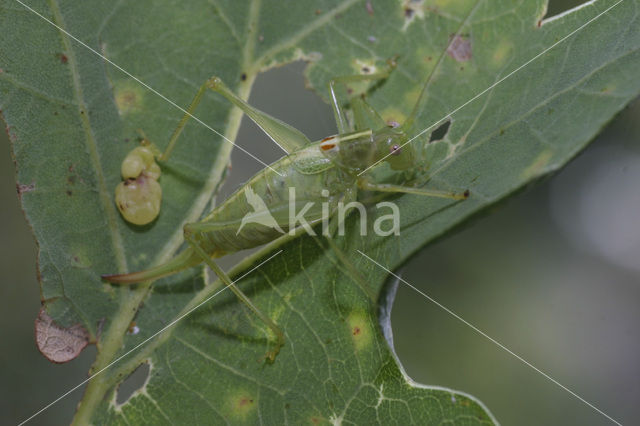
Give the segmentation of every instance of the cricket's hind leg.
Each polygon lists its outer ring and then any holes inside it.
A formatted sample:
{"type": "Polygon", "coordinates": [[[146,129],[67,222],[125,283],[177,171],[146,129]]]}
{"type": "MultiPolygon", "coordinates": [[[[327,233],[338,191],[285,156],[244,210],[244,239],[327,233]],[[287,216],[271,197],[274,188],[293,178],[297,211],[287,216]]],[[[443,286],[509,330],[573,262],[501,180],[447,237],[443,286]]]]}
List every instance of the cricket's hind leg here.
{"type": "Polygon", "coordinates": [[[188,268],[195,266],[201,263],[200,256],[196,255],[192,249],[188,248],[181,252],[176,256],[165,263],[146,270],[123,274],[106,274],[101,276],[105,281],[117,284],[123,284],[127,285],[149,281],[153,281],[176,273],[188,268]]]}
{"type": "MultiPolygon", "coordinates": [[[[284,344],[285,340],[284,334],[274,321],[265,314],[238,288],[227,274],[221,269],[207,252],[202,247],[194,235],[200,232],[212,232],[221,225],[211,222],[185,224],[184,233],[185,240],[194,252],[205,264],[211,268],[218,277],[260,320],[272,330],[276,337],[276,341],[274,349],[268,351],[265,357],[269,362],[274,362],[277,355],[284,344]]],[[[228,224],[223,225],[228,227],[228,224]]]]}

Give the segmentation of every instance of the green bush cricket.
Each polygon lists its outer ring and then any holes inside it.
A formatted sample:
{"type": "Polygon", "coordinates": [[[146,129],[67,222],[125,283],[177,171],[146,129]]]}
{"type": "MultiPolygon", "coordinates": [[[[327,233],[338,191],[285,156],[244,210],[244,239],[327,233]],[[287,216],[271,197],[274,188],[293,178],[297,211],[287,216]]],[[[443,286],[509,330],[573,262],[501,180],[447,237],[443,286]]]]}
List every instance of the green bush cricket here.
{"type": "MultiPolygon", "coordinates": [[[[461,200],[469,197],[469,192],[456,193],[426,189],[415,186],[380,183],[373,181],[369,169],[380,162],[388,163],[392,170],[411,173],[416,170],[422,160],[421,156],[408,141],[421,96],[408,119],[401,125],[388,125],[363,97],[352,97],[350,103],[354,118],[350,122],[336,95],[336,85],[386,79],[396,66],[395,59],[390,59],[383,70],[379,72],[334,78],[329,84],[331,103],[339,133],[313,143],[301,132],[289,125],[254,108],[238,97],[217,77],[210,78],[201,87],[173,134],[165,150],[162,154],[145,139],[143,145],[130,152],[123,162],[123,177],[127,180],[116,189],[116,202],[125,219],[136,224],[152,222],[159,209],[161,194],[157,180],[161,172],[154,160],[167,161],[183,128],[205,92],[209,89],[219,93],[239,108],[269,136],[287,151],[287,155],[255,175],[200,222],[189,223],[184,226],[184,237],[189,246],[168,262],[143,271],[126,274],[102,275],[110,283],[130,284],[158,279],[204,262],[276,335],[275,347],[266,356],[272,362],[284,343],[284,334],[272,320],[255,306],[243,292],[232,284],[232,279],[212,260],[230,253],[263,245],[291,231],[290,188],[295,188],[297,200],[319,201],[305,211],[305,221],[312,225],[322,221],[327,212],[319,204],[329,205],[330,228],[335,230],[335,216],[339,203],[348,203],[357,199],[358,191],[369,191],[385,193],[404,193],[461,200]],[[264,210],[260,211],[252,200],[260,198],[264,210]],[[268,213],[268,221],[257,218],[261,212],[268,213]],[[243,219],[248,215],[254,215],[254,219],[248,222],[243,219]]],[[[332,243],[330,232],[327,236],[331,246],[350,271],[357,274],[336,245],[332,243]]],[[[374,302],[376,297],[363,280],[355,279],[374,302]]]]}

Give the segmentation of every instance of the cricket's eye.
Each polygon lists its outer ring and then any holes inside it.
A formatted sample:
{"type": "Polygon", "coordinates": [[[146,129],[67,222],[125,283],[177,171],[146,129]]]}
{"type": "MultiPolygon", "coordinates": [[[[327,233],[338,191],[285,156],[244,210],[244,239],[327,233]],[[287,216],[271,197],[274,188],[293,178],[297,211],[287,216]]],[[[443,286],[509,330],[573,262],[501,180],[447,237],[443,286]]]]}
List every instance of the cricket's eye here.
{"type": "Polygon", "coordinates": [[[394,144],[394,145],[390,147],[390,153],[393,155],[398,155],[401,151],[401,146],[394,144]]]}

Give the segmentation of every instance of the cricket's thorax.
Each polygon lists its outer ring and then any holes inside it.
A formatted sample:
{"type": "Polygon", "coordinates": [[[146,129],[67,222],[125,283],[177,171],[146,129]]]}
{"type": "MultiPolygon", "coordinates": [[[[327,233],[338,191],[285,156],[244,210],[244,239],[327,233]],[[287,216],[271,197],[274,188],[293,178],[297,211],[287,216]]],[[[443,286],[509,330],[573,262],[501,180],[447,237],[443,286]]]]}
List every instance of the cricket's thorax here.
{"type": "Polygon", "coordinates": [[[322,154],[319,142],[284,157],[258,173],[206,217],[204,222],[215,222],[222,225],[213,232],[202,233],[199,237],[209,253],[219,252],[221,254],[255,247],[272,241],[290,230],[291,219],[298,215],[311,225],[333,215],[340,201],[347,203],[356,198],[356,180],[322,154]]]}
{"type": "Polygon", "coordinates": [[[393,170],[404,170],[412,167],[415,160],[415,155],[411,146],[405,144],[408,138],[401,128],[384,127],[374,132],[370,129],[326,138],[321,141],[320,150],[327,158],[346,173],[355,176],[383,160],[389,163],[393,170]]]}

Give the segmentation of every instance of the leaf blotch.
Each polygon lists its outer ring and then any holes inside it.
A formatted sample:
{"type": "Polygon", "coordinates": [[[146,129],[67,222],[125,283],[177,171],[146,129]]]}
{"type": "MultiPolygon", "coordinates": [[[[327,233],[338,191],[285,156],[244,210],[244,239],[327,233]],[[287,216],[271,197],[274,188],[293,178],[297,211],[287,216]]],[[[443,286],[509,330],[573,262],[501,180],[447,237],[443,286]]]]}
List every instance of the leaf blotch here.
{"type": "Polygon", "coordinates": [[[62,53],[59,53],[56,55],[60,61],[61,64],[67,64],[68,62],[68,58],[66,54],[62,53]]]}
{"type": "Polygon", "coordinates": [[[545,173],[545,168],[553,157],[554,152],[550,150],[546,150],[541,152],[528,167],[523,170],[521,177],[524,179],[530,179],[534,177],[545,173]]]}
{"type": "Polygon", "coordinates": [[[451,36],[449,45],[447,49],[447,54],[455,60],[459,62],[464,62],[469,61],[472,57],[472,51],[471,42],[468,36],[458,35],[451,36]]]}
{"type": "Polygon", "coordinates": [[[405,21],[402,30],[406,31],[407,27],[413,22],[416,17],[422,19],[424,18],[424,0],[403,0],[401,5],[402,9],[402,14],[405,21]]]}
{"type": "Polygon", "coordinates": [[[35,334],[37,346],[41,353],[49,360],[55,363],[64,363],[75,359],[86,346],[89,342],[89,332],[80,324],[71,325],[71,327],[65,328],[55,323],[52,318],[48,315],[43,307],[35,321],[35,334]]]}
{"type": "Polygon", "coordinates": [[[257,399],[248,392],[244,391],[233,394],[228,401],[229,413],[229,417],[234,419],[247,421],[249,416],[255,414],[257,406],[257,399]]]}
{"type": "Polygon", "coordinates": [[[353,312],[347,319],[347,323],[352,340],[357,351],[359,351],[368,347],[371,345],[373,336],[373,330],[372,330],[366,315],[362,312],[353,312]]]}
{"type": "MultiPolygon", "coordinates": [[[[380,114],[386,123],[401,123],[405,121],[407,116],[405,113],[398,108],[394,106],[389,106],[391,107],[386,108],[380,112],[380,114]]],[[[416,97],[412,99],[417,99],[416,97]]],[[[406,104],[409,105],[411,104],[406,104]]]]}
{"type": "Polygon", "coordinates": [[[496,46],[491,57],[491,63],[494,68],[498,69],[503,67],[513,48],[513,44],[509,41],[503,40],[496,46]]]}
{"type": "Polygon", "coordinates": [[[134,111],[142,109],[143,91],[138,87],[128,83],[126,83],[115,87],[115,102],[120,115],[125,115],[134,111]]]}
{"type": "Polygon", "coordinates": [[[367,13],[371,16],[375,15],[374,14],[374,11],[373,6],[371,0],[367,0],[366,5],[365,5],[367,13]]]}

